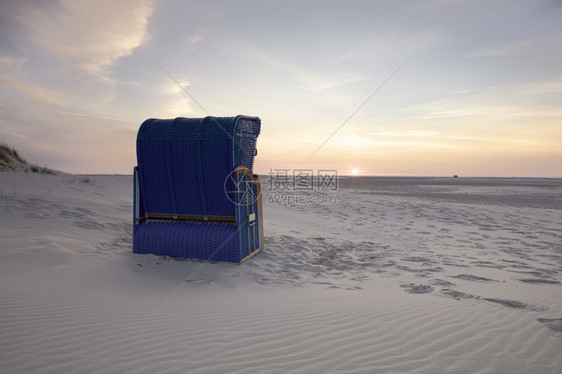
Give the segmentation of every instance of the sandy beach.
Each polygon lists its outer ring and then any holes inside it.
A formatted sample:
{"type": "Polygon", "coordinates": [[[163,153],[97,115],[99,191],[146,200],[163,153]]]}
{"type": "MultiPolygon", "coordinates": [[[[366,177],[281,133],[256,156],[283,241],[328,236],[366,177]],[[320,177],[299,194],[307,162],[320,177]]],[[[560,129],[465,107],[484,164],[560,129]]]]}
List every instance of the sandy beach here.
{"type": "Polygon", "coordinates": [[[42,175],[31,173],[0,173],[0,373],[537,373],[561,373],[562,365],[562,180],[556,179],[342,177],[336,189],[284,193],[264,190],[265,249],[242,265],[185,261],[132,253],[132,176],[111,175],[42,175]]]}

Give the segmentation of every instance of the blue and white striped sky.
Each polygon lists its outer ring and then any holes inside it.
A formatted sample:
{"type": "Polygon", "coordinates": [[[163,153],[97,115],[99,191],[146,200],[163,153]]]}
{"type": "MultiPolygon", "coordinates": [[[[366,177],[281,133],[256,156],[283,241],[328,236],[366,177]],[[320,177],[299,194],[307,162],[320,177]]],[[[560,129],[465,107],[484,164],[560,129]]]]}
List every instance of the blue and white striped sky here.
{"type": "Polygon", "coordinates": [[[224,116],[243,114],[258,116],[263,120],[255,169],[261,174],[273,169],[337,169],[339,174],[386,175],[429,175],[562,177],[562,1],[552,0],[271,1],[87,0],[31,1],[5,0],[0,3],[0,140],[14,146],[31,162],[74,173],[130,173],[135,163],[135,140],[137,128],[145,118],[224,116]],[[196,103],[176,84],[175,79],[196,99],[196,103]],[[341,126],[364,103],[358,112],[341,126]],[[367,100],[386,81],[383,87],[367,100]]]}

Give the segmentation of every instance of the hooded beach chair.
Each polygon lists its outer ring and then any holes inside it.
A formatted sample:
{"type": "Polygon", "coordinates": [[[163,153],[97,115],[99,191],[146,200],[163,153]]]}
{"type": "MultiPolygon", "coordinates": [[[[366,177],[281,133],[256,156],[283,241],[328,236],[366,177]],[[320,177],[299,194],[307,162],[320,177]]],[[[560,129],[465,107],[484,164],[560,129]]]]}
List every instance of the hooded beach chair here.
{"type": "Polygon", "coordinates": [[[151,254],[181,259],[191,259],[240,263],[259,252],[263,245],[263,226],[260,178],[252,172],[261,122],[258,117],[239,116],[233,117],[180,118],[164,120],[148,119],[140,127],[137,138],[137,165],[135,169],[133,253],[151,254]]]}

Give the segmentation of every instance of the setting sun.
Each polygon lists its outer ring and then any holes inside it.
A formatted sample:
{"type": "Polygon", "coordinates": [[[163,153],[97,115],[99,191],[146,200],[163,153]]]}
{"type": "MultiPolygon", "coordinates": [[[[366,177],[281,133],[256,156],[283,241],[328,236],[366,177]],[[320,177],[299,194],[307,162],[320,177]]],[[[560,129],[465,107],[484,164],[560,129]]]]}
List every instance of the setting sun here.
{"type": "Polygon", "coordinates": [[[359,171],[358,170],[354,168],[354,169],[351,170],[351,174],[354,175],[358,175],[359,173],[359,171]]]}

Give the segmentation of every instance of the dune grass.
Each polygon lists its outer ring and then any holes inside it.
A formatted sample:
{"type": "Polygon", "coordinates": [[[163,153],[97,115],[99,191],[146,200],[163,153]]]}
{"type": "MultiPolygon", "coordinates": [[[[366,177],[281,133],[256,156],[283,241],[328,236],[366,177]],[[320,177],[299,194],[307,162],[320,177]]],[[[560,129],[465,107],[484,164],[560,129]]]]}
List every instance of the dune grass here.
{"type": "Polygon", "coordinates": [[[41,167],[37,165],[33,164],[29,164],[26,159],[21,156],[16,148],[11,146],[4,142],[0,142],[0,171],[21,171],[53,175],[57,175],[56,171],[45,166],[41,167]]]}

